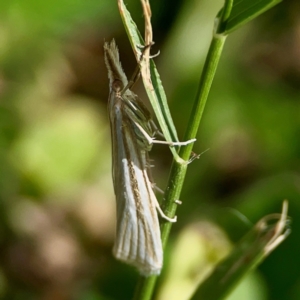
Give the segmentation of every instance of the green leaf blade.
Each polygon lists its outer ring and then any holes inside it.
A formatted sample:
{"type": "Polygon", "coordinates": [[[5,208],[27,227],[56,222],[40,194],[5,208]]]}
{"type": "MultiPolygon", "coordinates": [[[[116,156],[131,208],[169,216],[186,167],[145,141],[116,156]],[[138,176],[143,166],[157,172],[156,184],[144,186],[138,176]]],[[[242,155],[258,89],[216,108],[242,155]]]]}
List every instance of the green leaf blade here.
{"type": "Polygon", "coordinates": [[[229,17],[223,22],[226,22],[225,26],[220,26],[224,29],[224,33],[227,34],[237,29],[250,21],[271,8],[281,2],[283,0],[237,0],[233,2],[231,11],[229,17]]]}
{"type": "Polygon", "coordinates": [[[199,286],[190,300],[207,299],[213,300],[224,299],[237,285],[247,273],[255,268],[281,243],[285,240],[290,233],[289,222],[290,224],[290,219],[287,214],[288,206],[288,202],[284,200],[281,214],[271,214],[264,217],[251,228],[248,232],[235,246],[227,257],[217,265],[209,277],[206,278],[199,286]]]}
{"type": "MultiPolygon", "coordinates": [[[[178,142],[178,138],[175,126],[172,119],[170,111],[168,106],[167,99],[161,80],[153,59],[150,59],[150,67],[151,79],[154,88],[154,92],[148,89],[146,84],[144,84],[146,91],[155,114],[162,131],[167,141],[172,142],[178,142]]],[[[127,9],[122,0],[119,0],[119,8],[122,20],[131,44],[133,50],[137,60],[139,63],[140,55],[140,50],[138,46],[144,46],[144,41],[135,23],[132,18],[130,13],[127,9]]],[[[176,155],[174,147],[172,153],[176,155]]]]}

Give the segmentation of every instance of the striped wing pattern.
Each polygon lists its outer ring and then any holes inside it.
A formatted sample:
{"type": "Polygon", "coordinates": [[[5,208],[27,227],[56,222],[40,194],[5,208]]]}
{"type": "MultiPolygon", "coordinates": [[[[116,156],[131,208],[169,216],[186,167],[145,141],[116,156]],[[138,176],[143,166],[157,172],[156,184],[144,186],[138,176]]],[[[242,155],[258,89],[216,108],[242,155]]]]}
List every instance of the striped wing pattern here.
{"type": "Polygon", "coordinates": [[[122,96],[121,91],[127,84],[127,79],[120,65],[118,51],[113,40],[110,44],[106,43],[104,47],[105,51],[105,59],[109,72],[110,85],[109,112],[111,127],[113,164],[113,181],[117,204],[117,223],[116,238],[113,250],[114,255],[121,260],[136,267],[140,273],[146,276],[160,273],[163,261],[163,255],[159,224],[156,208],[158,204],[149,179],[148,152],[149,148],[143,146],[145,142],[139,133],[135,124],[137,121],[146,131],[148,128],[147,117],[140,108],[140,104],[134,105],[134,100],[138,97],[128,89],[122,96]]]}

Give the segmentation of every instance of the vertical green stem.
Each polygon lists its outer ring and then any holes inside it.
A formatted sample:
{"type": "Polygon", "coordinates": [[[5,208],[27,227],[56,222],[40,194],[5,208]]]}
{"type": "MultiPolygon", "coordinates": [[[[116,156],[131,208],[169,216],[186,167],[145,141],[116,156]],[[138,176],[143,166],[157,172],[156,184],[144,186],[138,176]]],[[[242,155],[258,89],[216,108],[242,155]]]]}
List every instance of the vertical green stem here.
{"type": "MultiPolygon", "coordinates": [[[[227,36],[215,34],[212,40],[202,73],[196,97],[188,125],[184,140],[187,140],[195,138],[198,130],[205,106],[212,83],[223,48],[227,36]]],[[[176,212],[177,206],[175,200],[180,198],[180,196],[187,168],[187,165],[180,164],[174,161],[170,173],[168,184],[165,193],[165,204],[163,208],[165,213],[169,216],[174,216],[176,212]]],[[[134,300],[149,300],[152,298],[153,292],[157,278],[156,276],[151,276],[146,278],[141,276],[138,282],[135,293],[134,300]]],[[[163,221],[161,225],[161,231],[163,246],[164,248],[166,246],[169,235],[171,229],[172,223],[163,221]]],[[[184,160],[188,160],[191,154],[193,144],[190,144],[184,147],[181,147],[179,154],[184,160]]]]}
{"type": "MultiPolygon", "coordinates": [[[[191,114],[185,136],[184,140],[192,139],[196,137],[197,133],[204,110],[208,96],[220,57],[226,37],[221,35],[215,35],[212,40],[202,73],[196,97],[191,114]]],[[[166,195],[165,207],[164,211],[171,216],[175,215],[177,207],[175,200],[179,199],[186,173],[187,165],[181,165],[175,162],[174,162],[171,169],[166,195]]],[[[165,222],[162,225],[162,235],[163,245],[165,245],[167,241],[172,224],[173,223],[165,222]]],[[[190,144],[181,148],[179,154],[184,160],[188,160],[191,154],[192,148],[193,145],[190,144]]]]}
{"type": "Polygon", "coordinates": [[[133,300],[150,300],[152,297],[154,288],[157,278],[157,276],[153,276],[147,277],[140,276],[140,277],[137,284],[134,297],[133,300]]]}
{"type": "MultiPolygon", "coordinates": [[[[214,35],[209,50],[205,63],[201,76],[195,102],[194,103],[192,111],[185,136],[185,140],[188,140],[196,137],[196,136],[200,123],[204,110],[208,96],[212,83],[218,64],[223,48],[227,36],[221,35],[214,35]]],[[[180,156],[185,160],[189,159],[193,145],[189,144],[188,146],[182,148],[180,152],[180,156]]]]}

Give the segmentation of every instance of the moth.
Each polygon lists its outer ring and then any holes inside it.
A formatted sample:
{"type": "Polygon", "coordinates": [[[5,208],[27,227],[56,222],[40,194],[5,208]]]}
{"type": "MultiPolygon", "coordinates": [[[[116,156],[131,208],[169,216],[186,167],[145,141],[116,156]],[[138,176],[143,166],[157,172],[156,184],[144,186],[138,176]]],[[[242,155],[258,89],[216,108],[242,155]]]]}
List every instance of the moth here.
{"type": "MultiPolygon", "coordinates": [[[[148,153],[154,143],[171,144],[165,141],[154,140],[156,129],[149,112],[139,98],[130,89],[131,85],[128,81],[120,63],[119,54],[115,41],[104,43],[104,55],[108,73],[110,90],[108,102],[108,109],[110,122],[112,145],[112,173],[114,190],[117,206],[117,215],[116,236],[113,251],[114,256],[120,260],[136,267],[143,276],[158,275],[162,269],[163,261],[163,251],[157,211],[165,219],[171,222],[176,222],[176,218],[169,218],[162,211],[156,198],[151,180],[150,165],[148,153]]],[[[176,142],[171,145],[181,145],[189,142],[176,142]]]]}

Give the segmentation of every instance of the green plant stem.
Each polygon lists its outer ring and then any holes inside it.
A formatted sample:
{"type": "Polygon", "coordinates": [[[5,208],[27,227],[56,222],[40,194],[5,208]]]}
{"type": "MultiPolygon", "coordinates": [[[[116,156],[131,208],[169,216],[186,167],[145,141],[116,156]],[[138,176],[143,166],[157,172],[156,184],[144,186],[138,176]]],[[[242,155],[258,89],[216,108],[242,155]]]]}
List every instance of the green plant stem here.
{"type": "MultiPolygon", "coordinates": [[[[208,96],[212,83],[217,67],[223,48],[227,36],[221,35],[214,35],[208,53],[202,73],[198,89],[192,111],[189,121],[186,133],[184,139],[188,140],[196,137],[200,123],[204,110],[208,96]]],[[[180,149],[180,156],[185,160],[189,159],[192,149],[193,145],[190,144],[180,149]]]]}
{"type": "Polygon", "coordinates": [[[136,286],[135,294],[133,300],[150,300],[152,297],[153,292],[154,288],[157,278],[157,276],[152,276],[148,277],[140,276],[138,282],[136,286]]]}
{"type": "MultiPolygon", "coordinates": [[[[187,129],[184,140],[188,140],[196,137],[205,106],[212,83],[226,38],[224,35],[214,35],[209,50],[202,73],[196,97],[187,129]]],[[[175,200],[180,198],[180,196],[187,169],[187,165],[180,164],[174,161],[171,168],[168,184],[165,193],[165,200],[163,210],[169,216],[174,216],[176,212],[177,206],[175,200]]],[[[156,276],[144,277],[140,276],[135,293],[134,300],[151,300],[157,278],[156,276]]],[[[172,223],[168,222],[162,222],[161,229],[161,233],[163,246],[165,249],[171,228],[172,223]]],[[[188,160],[191,154],[193,145],[190,144],[184,147],[181,147],[179,154],[184,160],[188,160]]]]}

